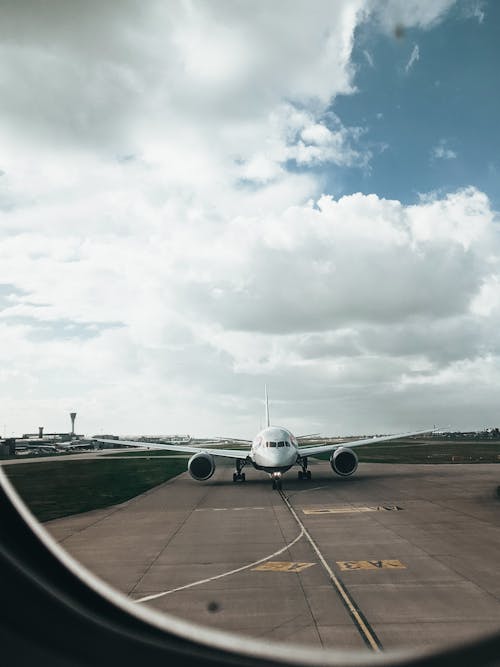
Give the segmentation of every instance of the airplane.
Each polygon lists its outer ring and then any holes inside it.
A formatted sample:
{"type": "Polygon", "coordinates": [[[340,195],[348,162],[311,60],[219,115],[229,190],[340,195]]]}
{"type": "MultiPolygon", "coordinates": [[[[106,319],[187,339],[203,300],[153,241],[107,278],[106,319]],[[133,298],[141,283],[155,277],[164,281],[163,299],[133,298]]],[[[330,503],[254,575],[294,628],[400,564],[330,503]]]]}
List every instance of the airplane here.
{"type": "Polygon", "coordinates": [[[441,429],[435,427],[423,430],[361,439],[349,442],[347,447],[344,443],[335,443],[300,446],[300,442],[307,441],[311,436],[295,437],[287,428],[271,426],[267,385],[265,391],[265,411],[266,427],[257,434],[252,441],[246,440],[232,440],[236,442],[250,445],[250,449],[227,449],[171,444],[147,443],[143,441],[94,439],[99,442],[170,451],[193,454],[187,464],[188,472],[195,481],[206,481],[212,477],[216,468],[215,457],[234,459],[236,468],[233,474],[233,482],[244,482],[247,476],[242,471],[245,465],[250,464],[256,469],[268,473],[274,490],[282,490],[282,475],[296,465],[302,467],[298,472],[298,480],[310,480],[312,476],[308,466],[308,456],[331,452],[330,466],[337,475],[344,477],[352,475],[358,467],[358,458],[353,449],[359,446],[407,437],[431,433],[441,429]]]}

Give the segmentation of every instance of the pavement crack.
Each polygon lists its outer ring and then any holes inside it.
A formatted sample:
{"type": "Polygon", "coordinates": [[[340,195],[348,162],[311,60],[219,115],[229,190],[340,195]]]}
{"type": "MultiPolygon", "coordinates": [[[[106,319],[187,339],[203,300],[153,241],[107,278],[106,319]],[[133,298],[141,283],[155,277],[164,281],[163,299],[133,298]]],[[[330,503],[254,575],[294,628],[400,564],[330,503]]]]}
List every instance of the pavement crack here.
{"type": "MultiPolygon", "coordinates": [[[[194,507],[185,514],[184,518],[170,535],[164,545],[146,567],[143,573],[135,583],[133,587],[128,592],[128,596],[132,595],[156,562],[168,547],[171,542],[177,535],[185,525],[194,512],[196,508],[194,507]]],[[[197,503],[198,505],[205,500],[210,491],[209,489],[206,492],[197,503]]]]}
{"type": "MultiPolygon", "coordinates": [[[[302,579],[298,575],[299,585],[300,587],[311,618],[313,622],[315,630],[317,634],[318,640],[321,646],[324,646],[318,627],[317,622],[309,601],[306,594],[303,584],[302,579]]],[[[282,526],[278,516],[276,512],[276,506],[273,506],[276,522],[278,526],[284,542],[286,543],[286,538],[283,532],[282,526]]],[[[275,627],[281,627],[279,625],[275,627]]],[[[301,526],[301,527],[303,531],[303,527],[301,526]]]]}

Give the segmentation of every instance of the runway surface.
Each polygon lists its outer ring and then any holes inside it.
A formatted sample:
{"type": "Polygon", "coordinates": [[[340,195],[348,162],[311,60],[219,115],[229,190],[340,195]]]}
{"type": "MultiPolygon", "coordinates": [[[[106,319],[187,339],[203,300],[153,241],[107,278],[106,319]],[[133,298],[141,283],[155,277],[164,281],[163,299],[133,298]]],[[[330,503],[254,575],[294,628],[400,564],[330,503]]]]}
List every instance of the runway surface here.
{"type": "Polygon", "coordinates": [[[136,601],[209,626],[239,632],[256,637],[328,647],[377,650],[377,645],[385,649],[440,646],[500,631],[500,500],[495,493],[500,481],[500,465],[397,465],[361,464],[353,478],[340,478],[333,474],[327,462],[311,462],[312,481],[298,481],[293,470],[284,477],[284,497],[272,489],[267,475],[246,467],[247,482],[232,484],[232,466],[219,466],[212,480],[197,484],[186,473],[120,506],[48,522],[45,526],[67,550],[92,571],[136,601]],[[360,627],[331,577],[333,573],[357,610],[367,633],[360,627]]]}

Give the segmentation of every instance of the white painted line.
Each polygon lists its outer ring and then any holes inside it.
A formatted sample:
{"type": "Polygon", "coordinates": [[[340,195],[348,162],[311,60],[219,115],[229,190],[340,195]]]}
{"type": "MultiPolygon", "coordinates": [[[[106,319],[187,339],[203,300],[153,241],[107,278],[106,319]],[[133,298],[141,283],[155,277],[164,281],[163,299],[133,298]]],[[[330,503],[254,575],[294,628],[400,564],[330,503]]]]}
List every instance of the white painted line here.
{"type": "Polygon", "coordinates": [[[198,508],[193,511],[197,512],[204,511],[202,512],[211,511],[232,511],[255,510],[260,510],[271,509],[268,507],[230,507],[226,508],[198,508]]]}
{"type": "Polygon", "coordinates": [[[295,544],[305,533],[303,526],[298,536],[291,542],[279,550],[269,555],[249,564],[215,576],[201,580],[196,581],[189,584],[185,585],[159,593],[146,596],[134,601],[140,603],[145,602],[176,592],[190,588],[232,575],[256,566],[284,552],[295,544]]]}

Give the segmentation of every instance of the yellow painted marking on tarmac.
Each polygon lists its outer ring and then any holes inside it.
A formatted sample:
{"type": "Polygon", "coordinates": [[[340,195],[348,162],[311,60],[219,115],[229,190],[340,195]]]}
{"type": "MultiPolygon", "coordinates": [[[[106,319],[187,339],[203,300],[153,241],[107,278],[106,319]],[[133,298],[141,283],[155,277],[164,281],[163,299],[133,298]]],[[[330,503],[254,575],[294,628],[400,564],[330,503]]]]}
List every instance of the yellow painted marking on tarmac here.
{"type": "Polygon", "coordinates": [[[357,507],[353,506],[347,506],[327,508],[307,508],[302,510],[305,515],[322,515],[335,514],[358,513],[381,511],[400,511],[402,508],[396,505],[380,505],[378,506],[361,506],[357,507]]]}
{"type": "Polygon", "coordinates": [[[305,562],[298,562],[276,561],[269,561],[254,568],[253,567],[253,571],[270,571],[289,572],[293,572],[297,573],[302,571],[316,564],[315,563],[305,562]]]}
{"type": "Polygon", "coordinates": [[[320,515],[352,513],[371,512],[376,511],[376,507],[339,507],[335,508],[308,509],[303,509],[303,513],[307,515],[320,515]]]}
{"type": "Polygon", "coordinates": [[[382,560],[370,560],[348,561],[337,561],[340,570],[344,571],[355,570],[366,570],[389,569],[406,569],[406,566],[398,560],[392,559],[384,559],[382,560]]]}

